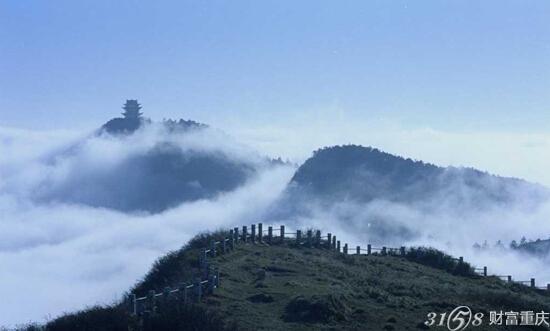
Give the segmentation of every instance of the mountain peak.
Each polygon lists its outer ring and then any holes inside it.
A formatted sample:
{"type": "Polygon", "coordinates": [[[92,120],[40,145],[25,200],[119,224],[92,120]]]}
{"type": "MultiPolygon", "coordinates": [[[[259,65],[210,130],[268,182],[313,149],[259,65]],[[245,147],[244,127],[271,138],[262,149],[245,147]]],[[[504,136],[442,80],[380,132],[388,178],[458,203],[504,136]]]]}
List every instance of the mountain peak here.
{"type": "MultiPolygon", "coordinates": [[[[143,108],[137,99],[127,99],[122,108],[125,111],[122,113],[123,117],[117,117],[110,120],[101,127],[100,133],[104,132],[115,135],[122,134],[131,134],[140,128],[144,125],[152,123],[151,119],[144,118],[141,109],[143,108]]],[[[168,119],[163,121],[162,123],[169,132],[184,131],[195,129],[201,129],[208,128],[208,125],[191,120],[185,120],[181,119],[177,120],[168,119]]]]}
{"type": "Polygon", "coordinates": [[[545,190],[537,185],[513,178],[500,177],[471,168],[442,167],[389,154],[374,148],[355,145],[325,147],[316,151],[297,171],[292,179],[295,189],[302,193],[308,193],[318,197],[328,198],[332,201],[339,200],[350,200],[364,202],[379,199],[397,202],[412,202],[442,200],[454,201],[452,205],[462,205],[467,202],[469,206],[478,206],[483,202],[510,203],[515,201],[520,190],[533,192],[534,196],[546,195],[545,190]]]}
{"type": "Polygon", "coordinates": [[[137,99],[127,99],[125,103],[122,108],[125,111],[122,113],[123,117],[114,118],[110,120],[102,126],[101,131],[106,132],[112,134],[130,134],[134,132],[141,127],[144,122],[151,122],[141,116],[144,114],[139,111],[143,108],[137,99]]]}

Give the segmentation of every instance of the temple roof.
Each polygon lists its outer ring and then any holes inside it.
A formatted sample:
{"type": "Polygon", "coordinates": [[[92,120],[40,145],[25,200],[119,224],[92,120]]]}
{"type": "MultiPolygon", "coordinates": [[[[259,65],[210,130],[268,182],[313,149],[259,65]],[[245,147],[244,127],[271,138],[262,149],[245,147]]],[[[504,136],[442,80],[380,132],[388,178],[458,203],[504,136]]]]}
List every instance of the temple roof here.
{"type": "Polygon", "coordinates": [[[128,99],[122,108],[126,111],[122,114],[127,118],[132,117],[137,118],[135,117],[139,117],[143,114],[139,112],[142,108],[138,101],[134,99],[128,99]]]}

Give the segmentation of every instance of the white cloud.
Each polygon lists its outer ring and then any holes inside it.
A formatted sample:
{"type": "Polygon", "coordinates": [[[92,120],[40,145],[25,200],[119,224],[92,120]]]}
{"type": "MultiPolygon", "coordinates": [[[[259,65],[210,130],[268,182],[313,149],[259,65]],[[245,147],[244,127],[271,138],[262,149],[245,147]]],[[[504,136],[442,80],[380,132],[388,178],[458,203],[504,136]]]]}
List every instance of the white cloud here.
{"type": "MultiPolygon", "coordinates": [[[[64,311],[71,311],[88,305],[113,301],[145,274],[153,261],[168,251],[178,248],[199,231],[249,224],[258,221],[270,204],[276,200],[295,170],[288,167],[265,170],[254,180],[234,192],[224,194],[213,200],[203,200],[184,204],[156,215],[123,213],[85,206],[34,202],[30,197],[43,182],[54,185],[75,174],[84,176],[111,169],[128,156],[144,152],[160,141],[170,141],[183,149],[207,151],[220,151],[231,157],[261,164],[261,155],[216,131],[189,135],[165,135],[155,126],[126,139],[96,138],[87,140],[74,156],[57,158],[57,162],[49,162],[69,142],[75,143],[82,134],[77,132],[36,132],[6,129],[0,129],[0,240],[0,312],[0,325],[43,320],[47,316],[54,317],[64,311]]],[[[364,124],[341,118],[335,121],[314,120],[309,126],[303,122],[275,123],[269,126],[243,128],[228,121],[229,131],[242,141],[274,156],[290,157],[297,162],[306,159],[314,149],[327,145],[350,143],[369,145],[394,153],[440,164],[470,165],[503,175],[523,177],[544,183],[550,183],[550,177],[544,171],[550,163],[544,151],[550,141],[550,137],[542,134],[494,133],[455,133],[426,129],[409,129],[379,120],[364,124]]],[[[513,273],[516,279],[536,277],[543,281],[550,281],[550,274],[545,267],[548,262],[507,254],[475,254],[470,248],[474,242],[502,240],[506,243],[523,235],[534,239],[550,235],[550,226],[545,221],[550,217],[550,206],[545,206],[533,213],[517,210],[491,210],[459,218],[444,208],[429,213],[417,206],[375,201],[366,205],[337,204],[330,210],[317,210],[313,217],[299,220],[298,224],[307,227],[315,226],[335,234],[352,245],[366,245],[369,241],[369,227],[365,220],[373,216],[381,217],[395,228],[406,225],[421,235],[413,240],[388,244],[431,244],[503,274],[513,273]]]]}
{"type": "MultiPolygon", "coordinates": [[[[144,131],[127,140],[114,140],[110,138],[95,138],[84,143],[79,152],[56,163],[48,163],[42,155],[51,155],[53,143],[40,144],[40,139],[36,140],[32,152],[25,150],[26,144],[18,140],[27,137],[16,137],[8,144],[17,144],[19,148],[12,151],[13,161],[18,163],[17,168],[6,159],[0,167],[4,185],[0,187],[0,272],[0,326],[31,321],[43,322],[46,317],[54,317],[65,311],[71,311],[96,303],[108,303],[116,299],[147,272],[152,262],[169,250],[178,249],[190,238],[199,232],[257,221],[262,210],[275,199],[291,176],[293,169],[286,167],[266,169],[244,186],[232,192],[224,194],[213,200],[202,200],[184,204],[159,214],[127,214],[105,209],[76,205],[48,203],[37,204],[30,199],[33,191],[47,179],[50,186],[66,179],[67,173],[77,168],[83,176],[99,171],[107,171],[122,159],[133,153],[143,152],[158,140],[156,133],[144,131]]],[[[205,150],[220,149],[232,156],[258,162],[259,156],[231,143],[215,133],[208,137],[197,135],[175,136],[180,147],[205,150]]]]}
{"type": "Polygon", "coordinates": [[[503,176],[516,177],[550,186],[550,172],[546,171],[550,166],[550,134],[542,132],[476,131],[450,131],[426,127],[414,127],[395,120],[375,118],[366,121],[364,115],[359,118],[348,115],[331,114],[326,112],[307,111],[295,116],[263,123],[248,123],[246,119],[235,121],[222,121],[229,132],[247,144],[274,156],[288,157],[299,163],[309,157],[313,150],[326,146],[346,144],[351,143],[375,147],[387,152],[443,166],[451,165],[472,167],[503,176]]]}
{"type": "Polygon", "coordinates": [[[532,240],[550,238],[550,201],[545,202],[535,209],[527,210],[521,205],[515,206],[495,206],[481,211],[467,204],[462,206],[463,211],[458,211],[446,201],[447,197],[443,196],[432,201],[430,206],[416,204],[400,203],[377,200],[364,204],[349,202],[338,202],[326,208],[315,204],[303,205],[312,212],[312,217],[298,217],[296,226],[302,228],[313,227],[337,235],[342,244],[348,243],[351,248],[359,245],[365,247],[369,243],[379,247],[383,245],[390,247],[411,246],[431,246],[447,252],[454,256],[461,256],[478,267],[487,266],[490,274],[505,275],[512,275],[514,280],[528,280],[533,277],[537,279],[538,286],[546,286],[550,281],[550,270],[546,267],[550,261],[550,256],[544,257],[528,256],[517,251],[492,249],[480,252],[472,248],[475,242],[481,244],[486,240],[491,248],[499,240],[507,247],[512,240],[519,241],[522,236],[532,240]],[[375,229],[376,223],[383,224],[384,235],[375,229]]]}

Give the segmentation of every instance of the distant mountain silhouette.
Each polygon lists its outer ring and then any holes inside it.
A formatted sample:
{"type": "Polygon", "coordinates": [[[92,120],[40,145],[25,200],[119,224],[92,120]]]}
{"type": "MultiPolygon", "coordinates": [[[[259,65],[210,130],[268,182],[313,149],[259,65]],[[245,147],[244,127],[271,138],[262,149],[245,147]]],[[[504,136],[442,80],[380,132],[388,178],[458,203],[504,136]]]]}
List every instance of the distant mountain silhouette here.
{"type": "Polygon", "coordinates": [[[373,148],[354,145],[346,145],[323,148],[315,152],[297,171],[290,182],[289,189],[298,193],[333,200],[347,200],[361,202],[367,202],[376,199],[382,199],[397,202],[424,202],[434,199],[450,199],[454,203],[469,203],[479,207],[485,202],[503,204],[518,202],[518,193],[533,195],[537,197],[547,196],[548,192],[541,186],[517,179],[496,176],[470,168],[441,167],[389,154],[373,148]]]}
{"type": "Polygon", "coordinates": [[[541,240],[539,239],[531,242],[527,242],[518,246],[517,249],[518,250],[522,252],[528,253],[539,257],[545,257],[549,255],[550,255],[550,239],[541,240]]]}
{"type": "Polygon", "coordinates": [[[479,212],[501,211],[510,208],[520,208],[524,210],[534,210],[550,196],[547,189],[539,185],[513,178],[500,177],[469,168],[441,167],[389,154],[373,148],[354,145],[328,147],[318,150],[298,168],[282,195],[266,212],[264,219],[294,221],[298,223],[304,219],[317,219],[329,221],[354,233],[368,235],[370,241],[384,243],[393,242],[397,244],[416,237],[422,233],[416,225],[408,222],[414,222],[415,217],[435,217],[439,215],[456,219],[467,218],[479,212]]]}
{"type": "Polygon", "coordinates": [[[101,207],[124,211],[147,211],[153,213],[157,213],[176,206],[182,202],[213,198],[219,193],[234,190],[254,174],[256,170],[253,165],[243,160],[231,159],[221,153],[203,153],[199,151],[184,151],[168,143],[163,143],[156,146],[145,153],[132,156],[106,171],[88,173],[84,176],[73,176],[66,182],[48,191],[47,200],[52,200],[83,204],[95,207],[101,207]]]}
{"type": "MultiPolygon", "coordinates": [[[[176,206],[183,202],[216,197],[220,193],[232,191],[242,185],[257,172],[260,163],[226,153],[221,149],[204,150],[196,148],[182,150],[171,138],[172,134],[181,133],[204,132],[207,140],[209,129],[207,125],[189,120],[165,120],[160,123],[154,123],[150,120],[142,117],[140,111],[141,107],[136,100],[128,100],[125,105],[124,117],[111,119],[90,137],[71,147],[59,155],[55,155],[50,162],[55,165],[61,159],[74,159],[75,165],[62,180],[44,184],[35,194],[36,200],[75,203],[124,211],[143,211],[157,213],[176,206]],[[144,152],[134,153],[106,168],[90,168],[78,156],[88,139],[103,138],[110,136],[116,139],[126,139],[129,144],[137,142],[130,139],[140,129],[145,128],[150,125],[160,125],[161,134],[157,135],[155,145],[144,152]]],[[[265,159],[264,165],[277,164],[276,160],[265,159]]],[[[186,139],[184,134],[176,139],[186,139]]],[[[109,139],[103,143],[109,144],[109,139]]]]}
{"type": "MultiPolygon", "coordinates": [[[[119,117],[111,119],[101,127],[99,133],[120,134],[130,134],[134,132],[144,125],[151,123],[151,120],[147,119],[142,116],[141,110],[142,108],[136,99],[128,99],[123,106],[124,112],[122,113],[123,117],[119,117]]],[[[201,129],[208,128],[207,125],[190,120],[185,120],[181,119],[177,121],[169,119],[163,121],[163,125],[171,132],[178,131],[184,131],[192,129],[201,129]]]]}
{"type": "Polygon", "coordinates": [[[140,128],[143,122],[147,120],[140,118],[114,118],[105,123],[102,127],[102,131],[112,134],[125,134],[132,133],[140,128]]]}
{"type": "Polygon", "coordinates": [[[135,131],[141,127],[143,123],[150,122],[142,117],[142,113],[140,111],[142,108],[138,101],[134,99],[126,100],[126,102],[123,106],[124,112],[121,114],[125,117],[119,118],[114,118],[110,120],[102,126],[102,130],[112,134],[118,134],[131,133],[135,131]]]}
{"type": "MultiPolygon", "coordinates": [[[[115,135],[120,134],[130,134],[134,132],[144,125],[152,123],[151,120],[143,118],[113,118],[103,125],[99,131],[99,134],[103,133],[107,133],[115,135]]],[[[169,119],[162,122],[166,129],[172,132],[182,132],[194,129],[203,129],[208,128],[208,125],[190,120],[173,120],[169,119]]]]}

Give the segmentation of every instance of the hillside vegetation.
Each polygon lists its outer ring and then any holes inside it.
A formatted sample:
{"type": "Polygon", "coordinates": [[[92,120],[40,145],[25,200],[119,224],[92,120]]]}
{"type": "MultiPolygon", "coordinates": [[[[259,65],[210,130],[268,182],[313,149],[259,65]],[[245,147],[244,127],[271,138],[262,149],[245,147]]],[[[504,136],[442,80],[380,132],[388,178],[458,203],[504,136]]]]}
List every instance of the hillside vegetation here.
{"type": "Polygon", "coordinates": [[[313,156],[304,162],[297,171],[292,179],[294,185],[291,189],[296,190],[298,195],[306,193],[312,197],[342,200],[348,199],[363,202],[379,199],[400,202],[412,202],[429,201],[444,196],[458,204],[468,204],[484,208],[483,204],[507,204],[517,202],[517,192],[532,195],[534,202],[549,196],[545,188],[519,179],[496,176],[471,168],[440,167],[432,164],[407,159],[372,148],[355,145],[346,145],[322,148],[314,152],[313,156]]]}
{"type": "Polygon", "coordinates": [[[547,257],[550,253],[550,239],[542,240],[539,239],[535,241],[523,243],[516,247],[519,251],[541,257],[547,257]]]}
{"type": "MultiPolygon", "coordinates": [[[[234,250],[211,259],[212,265],[221,271],[221,285],[212,295],[205,297],[201,303],[186,306],[182,309],[167,306],[151,317],[146,324],[139,318],[129,314],[124,304],[111,307],[94,307],[82,312],[66,315],[47,324],[47,330],[290,330],[414,330],[427,328],[423,323],[429,312],[449,312],[459,305],[467,305],[475,312],[483,312],[488,317],[490,310],[516,310],[550,311],[550,296],[547,292],[516,285],[509,285],[495,278],[477,276],[467,263],[460,264],[449,256],[435,250],[421,248],[409,251],[406,256],[344,256],[333,251],[321,248],[294,247],[291,243],[276,245],[241,243],[234,250]]],[[[197,237],[180,250],[161,258],[132,292],[143,295],[151,288],[159,292],[166,286],[176,286],[197,273],[199,249],[208,245],[212,237],[203,235],[197,237]]],[[[213,238],[222,238],[225,233],[216,233],[213,238]]],[[[499,330],[495,326],[486,330],[499,330]]],[[[485,330],[483,326],[475,329],[485,330]]]]}
{"type": "Polygon", "coordinates": [[[189,135],[198,134],[213,135],[207,125],[188,120],[168,120],[158,123],[142,118],[115,118],[105,124],[91,136],[81,141],[63,153],[54,155],[51,161],[52,167],[70,163],[71,167],[60,181],[45,183],[33,196],[39,202],[60,202],[112,209],[125,212],[141,212],[158,213],[177,206],[184,202],[213,198],[222,193],[235,190],[256,174],[260,165],[269,166],[269,160],[261,160],[256,163],[246,158],[234,156],[224,152],[223,147],[219,146],[210,150],[198,148],[182,148],[189,135]],[[87,167],[86,162],[88,158],[101,159],[89,152],[98,142],[113,149],[112,158],[105,166],[87,167]],[[139,138],[138,129],[147,130],[148,127],[155,144],[145,147],[139,145],[145,143],[139,138]],[[121,149],[122,143],[135,149],[128,148],[131,152],[121,149]]]}

